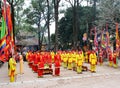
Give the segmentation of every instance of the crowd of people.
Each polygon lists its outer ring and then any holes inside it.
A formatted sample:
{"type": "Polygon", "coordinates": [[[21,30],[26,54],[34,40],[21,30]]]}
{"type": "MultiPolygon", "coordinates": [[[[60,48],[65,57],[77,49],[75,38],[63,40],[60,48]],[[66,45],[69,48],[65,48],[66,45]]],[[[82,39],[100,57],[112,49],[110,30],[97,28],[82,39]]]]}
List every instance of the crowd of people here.
{"type": "Polygon", "coordinates": [[[26,59],[27,59],[29,67],[32,68],[33,71],[38,73],[38,77],[43,77],[44,74],[46,69],[48,70],[48,74],[50,72],[51,73],[55,76],[59,76],[60,74],[60,70],[61,58],[60,53],[56,53],[56,54],[53,52],[28,52],[26,55],[26,59]],[[53,67],[54,64],[54,69],[53,67]]]}
{"type": "Polygon", "coordinates": [[[33,71],[38,73],[38,77],[43,77],[44,71],[44,69],[48,68],[52,70],[52,74],[58,76],[60,75],[60,66],[62,66],[67,69],[76,71],[78,73],[82,73],[83,69],[84,65],[83,67],[84,62],[89,63],[90,63],[91,67],[91,72],[95,72],[96,71],[97,57],[95,52],[93,51],[92,51],[88,53],[86,52],[87,53],[83,53],[82,49],[81,51],[58,51],[57,53],[51,52],[29,52],[26,54],[26,58],[28,62],[30,69],[31,67],[33,71]],[[53,67],[54,65],[54,69],[53,67]]]}
{"type": "Polygon", "coordinates": [[[98,56],[98,61],[100,64],[101,66],[103,63],[105,58],[106,59],[107,59],[108,62],[110,67],[112,67],[117,68],[118,66],[118,64],[119,52],[115,50],[113,52],[109,47],[108,49],[104,50],[106,49],[102,50],[104,49],[100,49],[98,56]]]}
{"type": "MultiPolygon", "coordinates": [[[[96,72],[96,66],[97,64],[102,65],[104,61],[104,59],[107,58],[110,67],[111,66],[112,66],[116,68],[118,67],[118,53],[115,51],[112,52],[111,49],[108,49],[105,57],[104,58],[105,54],[103,49],[100,49],[98,54],[93,50],[88,50],[85,52],[81,51],[83,50],[76,51],[72,50],[66,51],[60,51],[56,52],[56,53],[52,51],[50,52],[42,52],[38,51],[34,52],[30,51],[26,53],[26,59],[30,68],[31,68],[33,72],[37,73],[38,77],[42,77],[45,75],[43,74],[49,73],[53,75],[54,76],[59,76],[60,74],[60,68],[61,66],[65,68],[66,69],[75,71],[79,74],[81,74],[85,67],[87,72],[88,68],[84,63],[88,63],[90,65],[90,69],[89,69],[92,73],[95,72],[96,72]]],[[[12,56],[9,60],[9,70],[10,82],[14,82],[16,73],[16,62],[14,58],[12,56]]],[[[22,55],[19,55],[20,67],[20,74],[23,74],[23,59],[22,55]]]]}

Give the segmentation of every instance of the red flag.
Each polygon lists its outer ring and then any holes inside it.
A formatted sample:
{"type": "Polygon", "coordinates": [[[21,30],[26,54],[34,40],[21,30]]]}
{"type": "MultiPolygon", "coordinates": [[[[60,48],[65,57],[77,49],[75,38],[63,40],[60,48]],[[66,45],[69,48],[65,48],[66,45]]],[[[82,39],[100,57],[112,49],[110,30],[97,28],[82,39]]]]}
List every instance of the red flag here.
{"type": "Polygon", "coordinates": [[[12,32],[12,25],[11,14],[10,5],[7,5],[7,18],[8,28],[9,32],[12,32]]]}
{"type": "Polygon", "coordinates": [[[95,26],[95,31],[94,40],[94,44],[97,48],[98,45],[98,43],[97,36],[96,27],[95,26]]]}

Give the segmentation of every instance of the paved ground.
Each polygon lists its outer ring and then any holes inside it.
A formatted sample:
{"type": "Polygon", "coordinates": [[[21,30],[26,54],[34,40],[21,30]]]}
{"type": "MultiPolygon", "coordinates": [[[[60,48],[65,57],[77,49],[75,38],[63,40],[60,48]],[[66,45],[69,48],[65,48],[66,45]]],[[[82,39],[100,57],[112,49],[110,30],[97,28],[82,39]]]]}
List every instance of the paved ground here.
{"type": "MultiPolygon", "coordinates": [[[[17,70],[18,74],[16,78],[16,82],[12,83],[9,82],[9,78],[7,73],[8,73],[7,67],[7,63],[4,64],[2,68],[0,68],[0,88],[120,88],[119,84],[120,80],[120,65],[119,63],[119,67],[116,69],[108,66],[105,62],[103,66],[97,66],[97,71],[98,72],[94,73],[89,72],[91,71],[83,72],[83,74],[78,74],[75,72],[74,71],[65,69],[61,67],[61,75],[58,77],[54,77],[51,75],[44,75],[44,78],[37,78],[37,74],[32,72],[30,68],[28,66],[26,61],[24,64],[24,74],[22,75],[19,74],[19,62],[17,65],[17,70]]],[[[84,64],[89,67],[89,66],[88,64],[84,64]]],[[[120,61],[119,62],[120,64],[120,61]]]]}

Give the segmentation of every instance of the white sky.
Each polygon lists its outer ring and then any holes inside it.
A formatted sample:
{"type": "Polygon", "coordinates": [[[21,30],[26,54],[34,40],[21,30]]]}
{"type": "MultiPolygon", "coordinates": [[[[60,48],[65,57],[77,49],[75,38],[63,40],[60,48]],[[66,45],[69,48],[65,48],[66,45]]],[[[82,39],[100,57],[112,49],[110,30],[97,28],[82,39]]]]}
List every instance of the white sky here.
{"type": "MultiPolygon", "coordinates": [[[[70,5],[67,1],[66,3],[65,0],[61,0],[60,5],[64,4],[64,6],[59,8],[60,9],[65,9],[71,6],[70,5]]],[[[55,23],[53,23],[55,22],[51,23],[50,28],[50,34],[56,33],[55,32],[55,23]]],[[[31,0],[25,0],[25,5],[22,7],[24,8],[28,7],[30,4],[31,0]]],[[[85,2],[84,0],[82,3],[83,6],[86,6],[87,4],[86,0],[85,2]]],[[[65,14],[59,14],[59,19],[61,19],[64,15],[65,14]]]]}

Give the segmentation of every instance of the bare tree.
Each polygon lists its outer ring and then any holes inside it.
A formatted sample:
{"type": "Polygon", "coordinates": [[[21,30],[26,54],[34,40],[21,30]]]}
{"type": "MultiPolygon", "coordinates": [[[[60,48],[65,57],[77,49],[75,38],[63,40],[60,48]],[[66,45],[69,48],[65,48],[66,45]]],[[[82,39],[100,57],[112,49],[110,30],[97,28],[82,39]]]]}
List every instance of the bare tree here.
{"type": "Polygon", "coordinates": [[[99,14],[99,19],[98,23],[97,23],[99,27],[102,27],[106,25],[106,23],[110,25],[109,26],[111,29],[110,33],[111,31],[111,33],[114,32],[115,27],[115,23],[118,22],[120,22],[120,1],[118,0],[101,0],[99,6],[98,10],[100,11],[99,14]]]}

